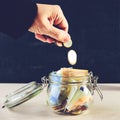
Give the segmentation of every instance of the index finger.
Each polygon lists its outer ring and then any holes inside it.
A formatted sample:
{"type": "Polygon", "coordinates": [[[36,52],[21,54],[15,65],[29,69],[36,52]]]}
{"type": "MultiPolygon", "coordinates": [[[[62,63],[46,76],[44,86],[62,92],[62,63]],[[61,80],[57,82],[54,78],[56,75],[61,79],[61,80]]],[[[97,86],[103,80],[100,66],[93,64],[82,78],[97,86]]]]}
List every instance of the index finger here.
{"type": "Polygon", "coordinates": [[[56,15],[56,19],[54,21],[53,25],[60,29],[64,30],[64,31],[68,32],[68,28],[69,28],[68,22],[62,11],[60,7],[59,6],[59,10],[58,13],[60,13],[56,15]]]}

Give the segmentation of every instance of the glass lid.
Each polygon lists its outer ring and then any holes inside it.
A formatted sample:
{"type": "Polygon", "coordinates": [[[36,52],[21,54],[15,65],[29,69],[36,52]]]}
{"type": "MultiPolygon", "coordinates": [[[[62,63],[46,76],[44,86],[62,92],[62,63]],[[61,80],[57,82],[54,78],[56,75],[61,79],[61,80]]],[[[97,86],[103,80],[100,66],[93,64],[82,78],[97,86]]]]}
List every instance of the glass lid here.
{"type": "Polygon", "coordinates": [[[24,86],[18,89],[10,94],[9,93],[6,97],[6,102],[5,100],[4,104],[2,108],[7,107],[8,108],[12,108],[23,103],[23,102],[27,101],[37,95],[43,90],[44,86],[42,83],[37,83],[34,81],[32,82],[31,82],[24,86]]]}

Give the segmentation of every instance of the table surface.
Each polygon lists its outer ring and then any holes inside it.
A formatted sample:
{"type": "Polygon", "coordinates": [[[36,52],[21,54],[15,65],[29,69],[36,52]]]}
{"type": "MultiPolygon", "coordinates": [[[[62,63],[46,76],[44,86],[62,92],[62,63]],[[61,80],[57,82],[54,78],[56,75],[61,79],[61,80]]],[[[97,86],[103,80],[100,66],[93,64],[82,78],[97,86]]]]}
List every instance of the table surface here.
{"type": "Polygon", "coordinates": [[[0,87],[0,94],[1,92],[0,99],[0,120],[40,120],[119,120],[120,118],[120,83],[118,84],[99,84],[99,86],[103,94],[104,98],[102,101],[100,99],[97,93],[98,92],[95,92],[94,97],[94,102],[93,104],[86,113],[78,115],[61,115],[57,114],[50,110],[46,103],[47,96],[45,88],[38,96],[37,96],[26,102],[18,106],[11,110],[6,108],[3,109],[2,106],[5,100],[5,95],[11,92],[12,92],[20,87],[26,85],[24,84],[2,84],[1,82],[0,87]]]}

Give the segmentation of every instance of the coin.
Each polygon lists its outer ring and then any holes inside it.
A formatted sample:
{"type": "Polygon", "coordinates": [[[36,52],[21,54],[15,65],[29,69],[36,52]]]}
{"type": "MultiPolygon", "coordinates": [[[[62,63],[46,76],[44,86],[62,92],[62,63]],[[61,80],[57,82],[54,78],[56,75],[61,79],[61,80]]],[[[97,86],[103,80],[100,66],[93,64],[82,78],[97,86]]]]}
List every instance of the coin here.
{"type": "Polygon", "coordinates": [[[63,43],[64,47],[69,48],[72,46],[72,40],[68,40],[70,41],[63,43]]]}
{"type": "Polygon", "coordinates": [[[71,65],[75,65],[77,61],[77,54],[75,50],[69,50],[68,53],[68,61],[71,65]]]}

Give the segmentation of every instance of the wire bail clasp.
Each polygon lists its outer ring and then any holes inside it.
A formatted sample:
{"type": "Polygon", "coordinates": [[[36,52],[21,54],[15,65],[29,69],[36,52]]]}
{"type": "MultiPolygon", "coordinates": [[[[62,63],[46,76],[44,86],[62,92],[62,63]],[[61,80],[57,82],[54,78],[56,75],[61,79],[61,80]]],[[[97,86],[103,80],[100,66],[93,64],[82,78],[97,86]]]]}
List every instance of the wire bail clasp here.
{"type": "Polygon", "coordinates": [[[92,85],[91,84],[92,88],[92,91],[93,89],[92,94],[94,94],[94,90],[96,90],[99,95],[101,100],[103,100],[103,95],[100,89],[97,84],[99,82],[97,82],[99,78],[98,76],[93,76],[93,74],[94,73],[90,72],[90,82],[92,85]]]}
{"type": "Polygon", "coordinates": [[[41,79],[41,80],[43,87],[43,88],[47,86],[49,81],[49,79],[45,76],[44,75],[41,79]]]}

